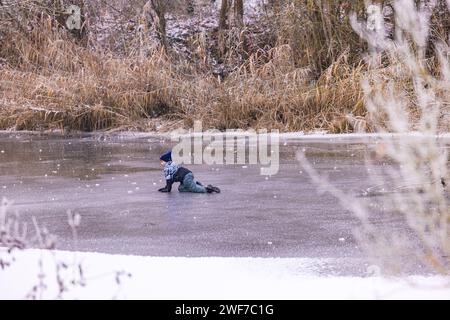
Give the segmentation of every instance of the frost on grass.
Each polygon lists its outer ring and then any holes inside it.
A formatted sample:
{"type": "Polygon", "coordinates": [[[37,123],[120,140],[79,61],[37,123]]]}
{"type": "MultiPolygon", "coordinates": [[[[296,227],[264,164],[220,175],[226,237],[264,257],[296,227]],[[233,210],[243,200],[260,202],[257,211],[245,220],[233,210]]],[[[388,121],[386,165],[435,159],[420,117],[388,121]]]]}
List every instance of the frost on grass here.
{"type": "MultiPolygon", "coordinates": [[[[31,270],[37,270],[36,277],[34,283],[23,298],[30,299],[37,299],[50,298],[61,299],[74,290],[86,287],[87,281],[82,260],[77,257],[77,253],[73,253],[72,259],[58,257],[55,250],[57,242],[56,236],[50,233],[48,229],[39,225],[35,217],[31,217],[33,225],[32,232],[28,232],[28,228],[27,223],[23,222],[18,212],[14,210],[13,203],[3,197],[0,208],[0,272],[15,268],[16,259],[16,255],[25,250],[31,248],[36,248],[40,249],[39,258],[32,262],[34,266],[29,266],[31,270]]],[[[77,230],[81,222],[81,215],[68,211],[68,224],[72,231],[73,240],[76,248],[78,235],[77,230]]],[[[115,272],[114,279],[119,292],[124,278],[132,276],[127,272],[122,270],[115,272]]],[[[16,286],[23,285],[20,278],[15,278],[8,281],[16,282],[16,286]]]]}
{"type": "Polygon", "coordinates": [[[386,30],[381,5],[368,4],[368,21],[358,21],[355,14],[351,18],[353,28],[368,44],[367,62],[369,67],[362,81],[366,106],[377,132],[395,134],[395,138],[389,135],[383,135],[376,152],[378,159],[390,160],[395,164],[383,178],[371,176],[373,180],[382,185],[392,181],[397,185],[411,185],[400,192],[383,193],[380,197],[382,210],[394,219],[399,219],[406,224],[406,228],[393,228],[388,232],[383,232],[382,227],[374,223],[377,213],[364,199],[357,198],[335,187],[325,178],[319,175],[301,152],[299,157],[313,181],[340,200],[342,205],[353,212],[362,224],[357,231],[357,237],[371,258],[388,274],[399,274],[403,272],[405,259],[417,263],[421,263],[434,272],[447,276],[450,272],[450,215],[448,203],[449,196],[448,155],[439,134],[443,108],[447,105],[450,97],[449,39],[434,44],[437,63],[427,56],[427,45],[430,35],[430,17],[436,2],[431,1],[421,2],[417,5],[411,0],[397,0],[392,3],[395,15],[394,33],[386,30]]]}

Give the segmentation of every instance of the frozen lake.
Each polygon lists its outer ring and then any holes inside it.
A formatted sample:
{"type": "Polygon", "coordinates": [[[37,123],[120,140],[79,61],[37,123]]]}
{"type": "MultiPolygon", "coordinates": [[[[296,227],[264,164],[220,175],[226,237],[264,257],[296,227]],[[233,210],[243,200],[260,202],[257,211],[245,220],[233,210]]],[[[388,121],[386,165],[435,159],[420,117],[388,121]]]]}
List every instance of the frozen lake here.
{"type": "MultiPolygon", "coordinates": [[[[98,135],[78,137],[41,136],[36,134],[4,133],[0,135],[0,195],[14,201],[16,210],[26,222],[34,215],[39,223],[58,236],[57,249],[134,255],[189,257],[269,257],[330,259],[335,262],[321,267],[321,275],[365,274],[368,263],[353,236],[353,231],[359,222],[330,195],[319,193],[296,159],[297,150],[305,150],[308,159],[319,173],[327,176],[334,185],[354,195],[374,184],[367,177],[365,157],[374,147],[375,137],[363,142],[361,138],[281,139],[280,150],[280,171],[269,179],[259,174],[260,167],[256,165],[189,165],[196,178],[205,184],[210,183],[221,187],[221,194],[181,194],[174,188],[171,194],[160,193],[156,190],[164,185],[163,174],[159,164],[159,155],[174,145],[169,139],[153,136],[135,135],[105,137],[98,135]],[[82,216],[76,247],[67,221],[67,210],[78,213],[82,216]]],[[[393,223],[391,218],[380,216],[378,223],[388,226],[393,223]]],[[[387,163],[374,163],[371,169],[374,175],[387,163]]]]}

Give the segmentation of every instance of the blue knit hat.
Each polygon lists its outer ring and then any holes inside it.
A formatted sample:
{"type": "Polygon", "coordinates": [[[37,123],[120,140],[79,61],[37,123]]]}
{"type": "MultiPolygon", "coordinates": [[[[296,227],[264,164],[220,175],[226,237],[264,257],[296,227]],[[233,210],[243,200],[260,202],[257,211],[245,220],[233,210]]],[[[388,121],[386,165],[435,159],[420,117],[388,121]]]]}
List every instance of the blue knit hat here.
{"type": "Polygon", "coordinates": [[[163,162],[167,162],[172,161],[171,152],[171,150],[167,152],[162,155],[161,154],[160,160],[165,161],[163,162]]]}

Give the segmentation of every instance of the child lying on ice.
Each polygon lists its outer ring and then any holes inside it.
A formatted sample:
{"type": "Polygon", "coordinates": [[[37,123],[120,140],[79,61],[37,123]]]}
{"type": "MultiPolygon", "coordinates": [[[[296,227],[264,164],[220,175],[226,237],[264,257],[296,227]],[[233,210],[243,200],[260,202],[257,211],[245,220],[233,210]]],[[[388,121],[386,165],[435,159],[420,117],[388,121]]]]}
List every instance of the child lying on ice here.
{"type": "Polygon", "coordinates": [[[172,161],[171,154],[171,150],[160,157],[160,162],[161,166],[164,166],[164,174],[166,182],[166,186],[163,188],[161,188],[157,191],[164,192],[171,192],[173,182],[181,182],[178,188],[179,192],[206,193],[210,193],[215,192],[220,193],[220,189],[211,185],[204,186],[199,182],[194,179],[193,173],[189,170],[183,167],[177,165],[172,161]]]}

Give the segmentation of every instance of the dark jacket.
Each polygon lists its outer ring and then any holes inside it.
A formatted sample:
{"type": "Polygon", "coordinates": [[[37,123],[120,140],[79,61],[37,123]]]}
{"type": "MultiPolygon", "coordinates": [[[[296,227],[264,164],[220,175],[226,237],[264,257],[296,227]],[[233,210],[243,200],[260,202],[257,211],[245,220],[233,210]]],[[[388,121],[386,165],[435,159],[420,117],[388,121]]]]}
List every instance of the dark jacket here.
{"type": "Polygon", "coordinates": [[[166,186],[163,188],[159,189],[159,191],[164,192],[171,192],[172,186],[173,183],[178,182],[183,183],[184,178],[188,173],[192,173],[191,172],[189,169],[182,167],[178,167],[178,170],[174,173],[170,179],[166,179],[166,186]]]}

